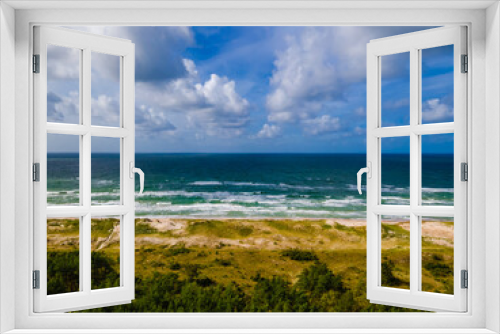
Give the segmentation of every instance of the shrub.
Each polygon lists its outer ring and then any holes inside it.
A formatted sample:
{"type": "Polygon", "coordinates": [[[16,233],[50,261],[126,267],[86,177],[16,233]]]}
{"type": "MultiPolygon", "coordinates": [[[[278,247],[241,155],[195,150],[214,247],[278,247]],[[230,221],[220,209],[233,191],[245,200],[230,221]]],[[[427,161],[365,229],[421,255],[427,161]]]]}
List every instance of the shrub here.
{"type": "Polygon", "coordinates": [[[319,259],[317,257],[313,252],[304,250],[296,249],[290,249],[281,252],[281,255],[284,256],[288,257],[293,260],[298,261],[315,261],[319,259]]]}

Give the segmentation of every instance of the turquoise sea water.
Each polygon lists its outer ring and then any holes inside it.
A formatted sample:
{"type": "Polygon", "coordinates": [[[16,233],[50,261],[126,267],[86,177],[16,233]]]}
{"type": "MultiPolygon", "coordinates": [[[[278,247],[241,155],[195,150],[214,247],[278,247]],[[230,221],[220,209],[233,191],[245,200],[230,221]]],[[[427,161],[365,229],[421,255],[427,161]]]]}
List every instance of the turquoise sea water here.
{"type": "MultiPolygon", "coordinates": [[[[136,216],[222,217],[258,217],[365,218],[366,205],[365,194],[359,195],[356,188],[356,172],[365,165],[366,158],[364,154],[136,154],[136,166],[142,169],[146,176],[144,195],[136,195],[136,216]]],[[[69,153],[48,154],[48,205],[79,204],[79,163],[77,154],[69,153]]],[[[422,203],[432,205],[453,205],[453,154],[424,154],[422,158],[422,203]]],[[[96,205],[105,204],[118,204],[120,200],[119,180],[120,176],[119,158],[118,154],[92,154],[92,203],[96,205]]],[[[404,154],[383,154],[382,159],[382,199],[384,204],[409,204],[409,157],[404,154]]],[[[136,177],[136,188],[138,191],[138,177],[136,177]]]]}

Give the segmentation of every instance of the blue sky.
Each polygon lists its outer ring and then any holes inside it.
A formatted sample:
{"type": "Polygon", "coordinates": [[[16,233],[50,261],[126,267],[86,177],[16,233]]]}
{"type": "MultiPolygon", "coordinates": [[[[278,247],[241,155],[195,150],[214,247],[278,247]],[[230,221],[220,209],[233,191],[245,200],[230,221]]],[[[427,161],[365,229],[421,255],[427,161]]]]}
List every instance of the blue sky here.
{"type": "MultiPolygon", "coordinates": [[[[136,46],[136,152],[243,152],[364,153],[366,148],[366,45],[370,40],[425,29],[421,27],[76,27],[90,32],[133,40],[136,46]]],[[[423,51],[422,107],[424,123],[453,121],[453,50],[450,46],[423,51]]],[[[49,51],[48,88],[48,118],[52,121],[78,123],[78,54],[53,46],[49,51]]],[[[382,122],[384,126],[407,124],[409,117],[409,67],[407,55],[385,56],[382,62],[382,122]]],[[[119,67],[116,57],[92,54],[92,123],[98,125],[116,125],[118,121],[119,99],[118,81],[119,67]]],[[[425,145],[425,152],[450,152],[453,143],[441,136],[431,145],[425,145]]],[[[49,141],[52,151],[69,151],[63,140],[49,141]]],[[[402,152],[406,148],[393,144],[387,151],[402,152]]],[[[96,145],[98,150],[109,151],[108,145],[96,145]]],[[[425,141],[433,143],[433,137],[425,141]]]]}

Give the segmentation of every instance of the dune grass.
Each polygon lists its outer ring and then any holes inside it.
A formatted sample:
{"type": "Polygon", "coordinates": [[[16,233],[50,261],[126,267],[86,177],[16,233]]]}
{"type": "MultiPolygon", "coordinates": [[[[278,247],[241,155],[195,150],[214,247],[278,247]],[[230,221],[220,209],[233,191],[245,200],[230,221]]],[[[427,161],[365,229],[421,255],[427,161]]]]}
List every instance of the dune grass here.
{"type": "MultiPolygon", "coordinates": [[[[377,311],[394,312],[407,310],[370,304],[366,299],[366,227],[361,224],[350,225],[323,219],[262,219],[258,220],[228,219],[165,219],[141,218],[136,220],[136,299],[129,305],[98,309],[107,312],[221,312],[305,311],[324,312],[377,311]],[[215,296],[224,300],[214,304],[209,300],[215,296]],[[310,277],[322,277],[319,281],[310,277]]],[[[55,273],[61,269],[61,261],[66,263],[66,271],[73,272],[73,281],[79,277],[74,274],[78,261],[78,220],[64,219],[50,219],[48,223],[49,278],[54,293],[74,291],[78,283],[70,281],[67,288],[58,288],[65,280],[55,273]]],[[[382,267],[383,285],[404,288],[409,288],[409,232],[404,222],[392,222],[382,225],[383,262],[382,267]]],[[[95,289],[119,285],[119,242],[111,234],[116,229],[117,218],[93,220],[93,249],[99,244],[100,249],[93,251],[96,275],[92,285],[95,289]]],[[[426,238],[423,242],[423,291],[449,293],[453,291],[453,256],[452,240],[426,238]]]]}

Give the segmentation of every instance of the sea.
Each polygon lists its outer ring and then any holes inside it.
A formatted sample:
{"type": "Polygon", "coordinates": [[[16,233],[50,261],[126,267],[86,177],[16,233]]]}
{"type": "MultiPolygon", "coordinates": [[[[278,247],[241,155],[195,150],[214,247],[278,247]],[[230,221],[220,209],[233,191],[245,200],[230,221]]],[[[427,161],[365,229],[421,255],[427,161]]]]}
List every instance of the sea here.
{"type": "MultiPolygon", "coordinates": [[[[356,183],[356,173],[366,165],[366,154],[142,154],[136,154],[135,165],[145,172],[144,194],[138,194],[139,182],[136,175],[136,217],[215,217],[254,218],[261,217],[280,218],[366,218],[366,198],[365,177],[363,177],[363,195],[358,194],[356,183]]],[[[79,156],[74,153],[49,153],[47,171],[48,205],[76,205],[80,202],[79,181],[79,156]]],[[[422,154],[422,187],[421,204],[453,206],[453,154],[422,154]]],[[[91,156],[91,173],[92,205],[116,205],[120,203],[120,158],[118,154],[98,153],[91,156]]],[[[410,167],[408,154],[382,154],[382,183],[381,192],[382,204],[403,205],[410,203],[410,167]]]]}

